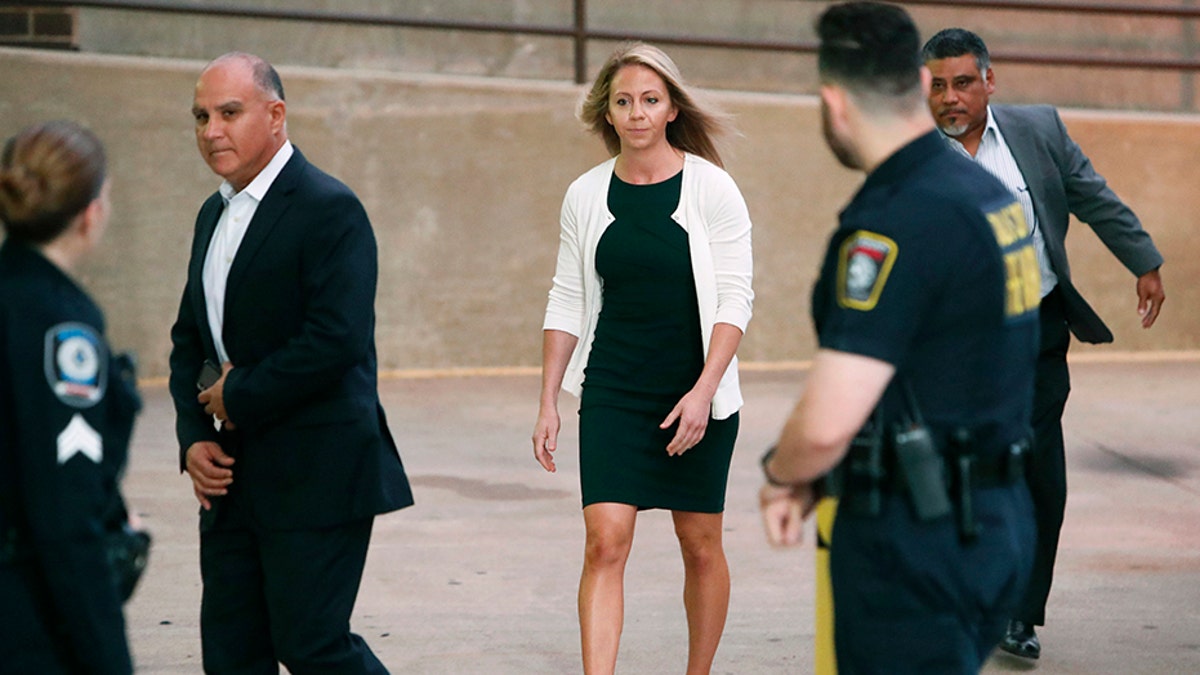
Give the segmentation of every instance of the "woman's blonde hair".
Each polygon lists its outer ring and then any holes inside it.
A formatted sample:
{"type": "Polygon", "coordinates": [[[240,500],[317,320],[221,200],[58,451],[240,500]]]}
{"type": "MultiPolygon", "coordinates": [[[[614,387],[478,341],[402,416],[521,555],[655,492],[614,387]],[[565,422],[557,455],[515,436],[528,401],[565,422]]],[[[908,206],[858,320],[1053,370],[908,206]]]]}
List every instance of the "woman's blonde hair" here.
{"type": "Polygon", "coordinates": [[[667,125],[667,140],[673,147],[702,157],[719,166],[724,166],[713,139],[732,132],[731,117],[707,103],[701,104],[684,82],[677,66],[665,52],[649,44],[637,42],[623,45],[615,50],[601,68],[590,90],[580,103],[577,116],[591,131],[602,137],[611,156],[620,154],[620,138],[607,119],[612,80],[622,68],[629,65],[641,65],[649,68],[661,77],[666,86],[670,101],[678,111],[676,119],[667,125]]]}

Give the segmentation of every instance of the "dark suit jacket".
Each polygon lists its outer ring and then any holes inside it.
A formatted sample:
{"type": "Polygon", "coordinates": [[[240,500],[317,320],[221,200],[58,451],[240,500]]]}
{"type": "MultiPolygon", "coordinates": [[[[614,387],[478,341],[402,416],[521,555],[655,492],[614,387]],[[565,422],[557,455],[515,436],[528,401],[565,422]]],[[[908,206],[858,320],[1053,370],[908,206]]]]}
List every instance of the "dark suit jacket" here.
{"type": "Polygon", "coordinates": [[[1162,265],[1163,258],[1131,209],[1121,201],[1092,166],[1090,161],[1070,137],[1055,108],[1048,105],[1025,106],[991,105],[992,113],[1031,192],[1034,210],[1043,235],[1049,258],[1063,293],[1068,323],[1072,331],[1080,341],[1097,343],[1113,341],[1112,333],[1072,284],[1065,246],[1070,214],[1089,225],[1109,250],[1137,277],[1162,265]]]}
{"type": "Polygon", "coordinates": [[[172,335],[170,388],[176,409],[181,468],[187,448],[201,440],[217,441],[236,455],[233,486],[265,528],[310,529],[335,525],[412,505],[411,492],[377,395],[374,314],[377,268],[376,242],[365,210],[349,188],[312,165],[296,150],[257,208],[230,269],[225,299],[223,341],[233,366],[223,390],[229,419],[237,425],[236,443],[217,431],[197,400],[197,375],[204,359],[218,360],[207,319],[201,269],[224,203],[218,192],[199,209],[184,293],[172,335]]]}

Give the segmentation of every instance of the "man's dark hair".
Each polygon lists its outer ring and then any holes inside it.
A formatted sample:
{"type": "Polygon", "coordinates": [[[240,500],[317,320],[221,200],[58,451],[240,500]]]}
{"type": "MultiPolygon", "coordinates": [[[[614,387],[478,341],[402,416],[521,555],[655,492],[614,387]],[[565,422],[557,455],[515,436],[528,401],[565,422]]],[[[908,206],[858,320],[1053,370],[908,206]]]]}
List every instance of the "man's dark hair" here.
{"type": "Polygon", "coordinates": [[[961,28],[947,28],[934,35],[924,46],[921,53],[923,61],[927,63],[933,60],[958,57],[969,54],[973,56],[980,73],[984,73],[990,66],[990,58],[987,46],[979,35],[961,28]]]}
{"type": "Polygon", "coordinates": [[[905,10],[895,5],[873,2],[850,2],[829,7],[818,19],[816,31],[820,39],[818,66],[822,80],[837,82],[853,92],[891,97],[901,97],[920,87],[920,37],[917,28],[905,10]]]}
{"type": "Polygon", "coordinates": [[[256,85],[263,91],[273,93],[281,101],[285,100],[283,85],[280,77],[272,65],[263,59],[257,59],[253,64],[253,68],[256,85]]]}
{"type": "Polygon", "coordinates": [[[253,54],[237,51],[233,51],[222,55],[210,62],[209,66],[227,60],[237,59],[246,63],[251,69],[256,88],[270,99],[274,98],[285,102],[284,90],[280,76],[273,66],[263,58],[253,54]]]}

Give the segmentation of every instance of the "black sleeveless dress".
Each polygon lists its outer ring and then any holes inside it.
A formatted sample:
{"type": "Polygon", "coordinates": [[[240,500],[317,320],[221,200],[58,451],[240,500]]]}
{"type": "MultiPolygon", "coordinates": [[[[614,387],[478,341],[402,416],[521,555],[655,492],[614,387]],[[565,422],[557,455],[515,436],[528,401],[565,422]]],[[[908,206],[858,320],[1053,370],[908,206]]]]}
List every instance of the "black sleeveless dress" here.
{"type": "Polygon", "coordinates": [[[676,458],[665,451],[678,425],[662,430],[658,426],[696,382],[704,365],[703,343],[687,232],[670,217],[680,202],[682,171],[664,182],[648,185],[629,185],[613,175],[608,195],[608,208],[615,217],[598,242],[595,265],[603,281],[603,302],[585,372],[580,409],[580,466],[583,506],[600,502],[616,502],[647,508],[714,513],[723,511],[728,471],[738,427],[738,414],[724,420],[709,420],[703,441],[676,458]]]}

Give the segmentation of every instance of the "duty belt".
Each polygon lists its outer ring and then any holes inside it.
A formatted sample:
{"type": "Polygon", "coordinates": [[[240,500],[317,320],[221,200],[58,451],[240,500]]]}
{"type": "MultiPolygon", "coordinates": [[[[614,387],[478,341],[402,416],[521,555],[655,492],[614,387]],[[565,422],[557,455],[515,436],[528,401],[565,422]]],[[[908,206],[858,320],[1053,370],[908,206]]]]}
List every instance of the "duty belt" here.
{"type": "Polygon", "coordinates": [[[951,439],[944,450],[936,457],[938,479],[919,485],[910,484],[899,464],[894,448],[878,449],[883,461],[874,463],[868,455],[872,448],[862,446],[853,447],[841,471],[845,484],[842,488],[841,508],[858,515],[878,516],[882,505],[882,494],[889,493],[906,496],[918,520],[932,520],[954,512],[961,539],[965,542],[973,541],[978,536],[978,524],[974,514],[972,494],[975,490],[1007,486],[1023,479],[1030,448],[1030,442],[1024,439],[1007,445],[1002,452],[991,450],[984,455],[971,446],[968,436],[951,439]]]}
{"type": "MultiPolygon", "coordinates": [[[[949,487],[953,487],[956,482],[961,482],[973,489],[982,489],[1007,486],[1023,478],[1030,451],[1029,441],[1022,440],[1008,445],[1005,452],[994,452],[984,455],[971,452],[956,452],[943,456],[949,487]]],[[[890,467],[887,473],[888,479],[884,483],[885,489],[897,493],[904,493],[908,487],[902,472],[890,467]]]]}

